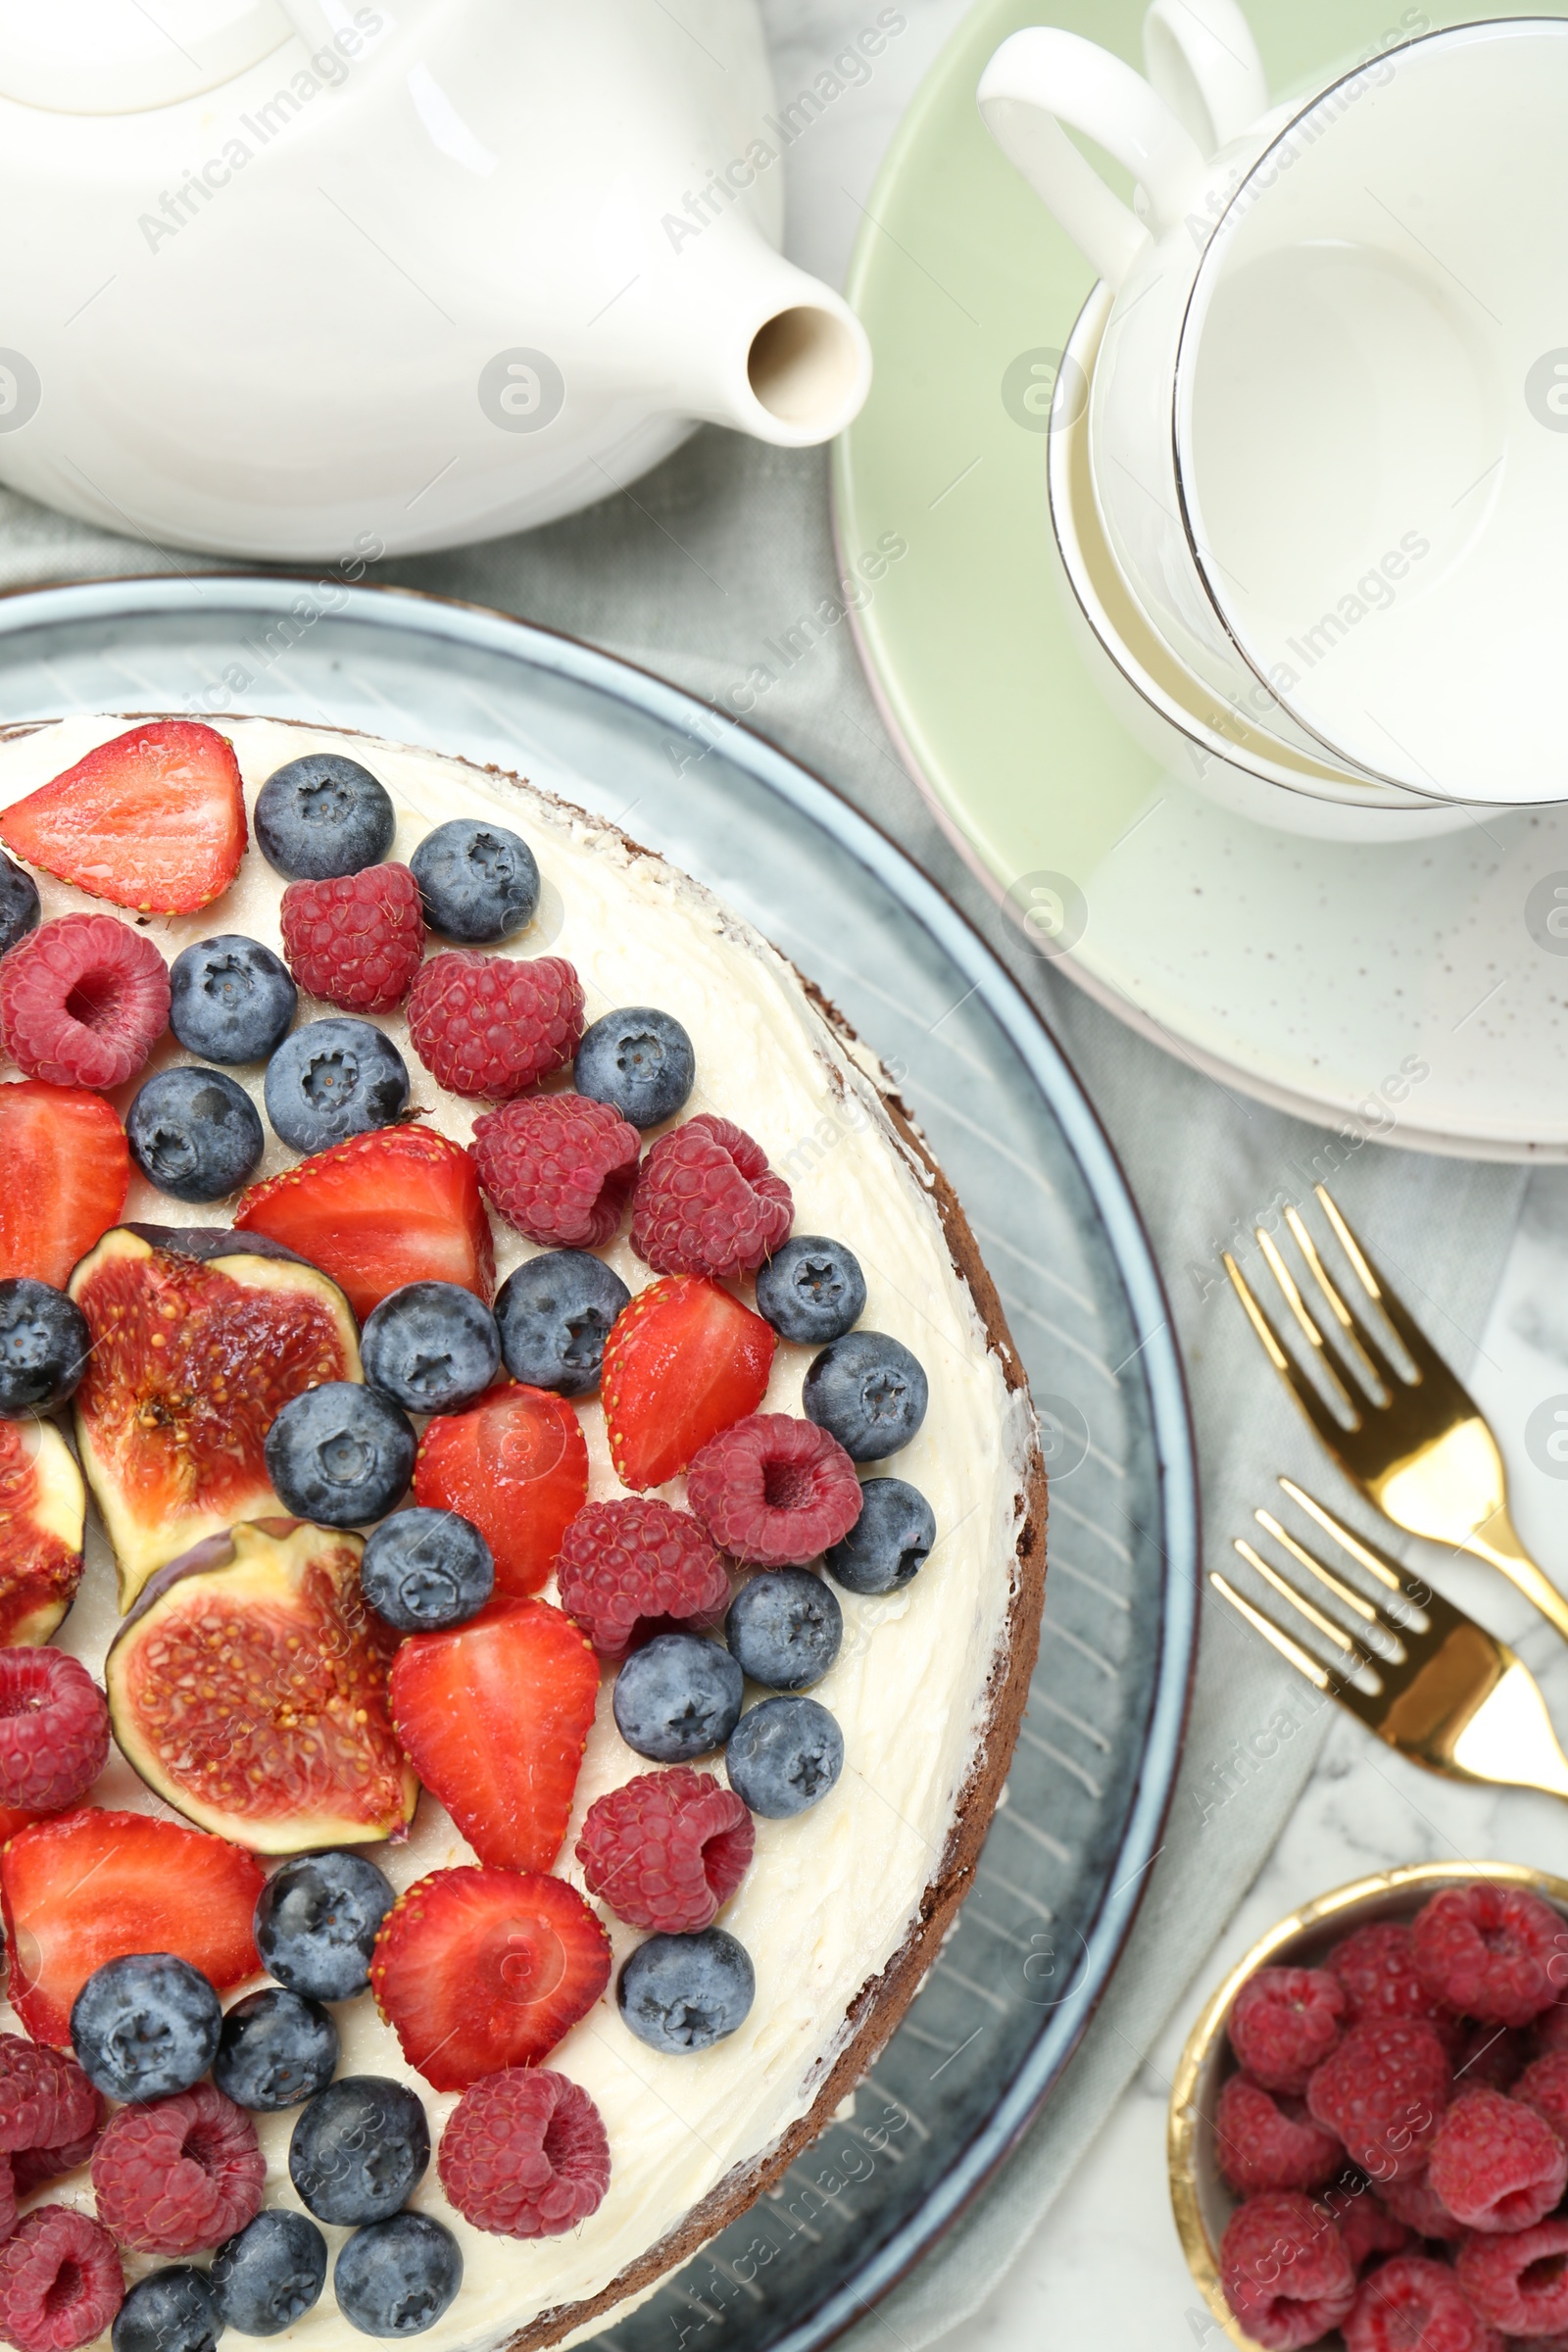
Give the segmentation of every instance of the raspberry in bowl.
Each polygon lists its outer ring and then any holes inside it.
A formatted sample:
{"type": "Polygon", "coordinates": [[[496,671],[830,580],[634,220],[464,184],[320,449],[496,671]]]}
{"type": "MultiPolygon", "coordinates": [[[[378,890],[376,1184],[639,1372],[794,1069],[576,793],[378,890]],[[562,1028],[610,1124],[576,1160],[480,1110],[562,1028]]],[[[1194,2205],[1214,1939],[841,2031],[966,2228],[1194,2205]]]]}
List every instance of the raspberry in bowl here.
{"type": "Polygon", "coordinates": [[[1568,1882],[1510,1863],[1409,1866],[1320,1896],[1264,1936],[1216,1988],[1190,2034],[1173,2086],[1167,2148],[1175,2222],[1191,2271],[1226,2338],[1245,2352],[1386,2352],[1386,2347],[1442,2345],[1446,2352],[1496,2352],[1505,2341],[1568,2339],[1568,2073],[1559,2027],[1568,2014],[1568,1882]]]}

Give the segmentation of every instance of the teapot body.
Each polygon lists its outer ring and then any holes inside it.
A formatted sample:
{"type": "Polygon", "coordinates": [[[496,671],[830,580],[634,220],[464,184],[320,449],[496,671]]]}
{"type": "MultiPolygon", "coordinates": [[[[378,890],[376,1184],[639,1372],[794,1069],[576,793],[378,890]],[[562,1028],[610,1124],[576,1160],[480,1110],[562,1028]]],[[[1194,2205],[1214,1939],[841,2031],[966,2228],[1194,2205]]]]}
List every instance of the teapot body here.
{"type": "Polygon", "coordinates": [[[172,104],[90,115],[0,96],[0,212],[12,232],[0,386],[0,479],[103,525],[177,546],[294,562],[419,550],[534,525],[605,496],[655,463],[706,416],[796,444],[826,437],[861,400],[870,369],[862,333],[839,300],[780,258],[784,151],[754,0],[685,0],[680,19],[638,0],[400,0],[400,6],[334,6],[318,35],[277,15],[282,39],[240,72],[172,104]]]}

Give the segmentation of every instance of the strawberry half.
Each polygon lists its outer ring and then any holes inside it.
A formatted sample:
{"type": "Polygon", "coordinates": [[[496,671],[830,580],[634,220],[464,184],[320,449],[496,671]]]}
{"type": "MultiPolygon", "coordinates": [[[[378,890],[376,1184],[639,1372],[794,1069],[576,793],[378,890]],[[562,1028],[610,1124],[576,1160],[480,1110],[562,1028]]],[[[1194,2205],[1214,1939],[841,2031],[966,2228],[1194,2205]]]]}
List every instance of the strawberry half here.
{"type": "Polygon", "coordinates": [[[87,1978],[105,1962],[129,1953],[170,1952],[187,1961],[222,1992],[260,1969],[253,1932],[254,1907],[266,1881],[253,1856],[221,1838],[146,1815],[87,1808],[21,1830],[0,1851],[0,1898],[11,1964],[9,1992],[24,2025],[34,2039],[66,2048],[72,2005],[87,1978]]]}
{"type": "Polygon", "coordinates": [[[436,1872],[416,1882],[400,1897],[382,1925],[369,1970],[379,2014],[394,2028],[406,2059],[437,2089],[457,2090],[501,2069],[538,2064],[595,2004],[609,1984],[612,1956],[606,1929],[576,1889],[557,1878],[537,1874],[466,1867],[436,1872]]]}
{"type": "Polygon", "coordinates": [[[584,1635],[559,1609],[541,1601],[501,1599],[450,1632],[413,1636],[398,1648],[390,1674],[389,1694],[394,1727],[416,1773],[483,1862],[512,1870],[548,1871],[564,1839],[600,1686],[600,1665],[584,1635]]]}
{"type": "Polygon", "coordinates": [[[760,1407],[767,1387],[777,1338],[772,1328],[711,1278],[675,1276],[651,1284],[616,1317],[606,1344],[601,1391],[612,1462],[623,1486],[640,1491],[661,1485],[682,1471],[710,1438],[760,1407]]]}
{"type": "Polygon", "coordinates": [[[25,861],[113,904],[147,912],[189,913],[208,906],[232,883],[246,846],[247,828],[240,770],[230,742],[201,722],[162,720],[139,725],[92,751],[80,761],[0,814],[0,842],[25,861]]]}
{"type": "Polygon", "coordinates": [[[519,1598],[538,1592],[554,1570],[566,1528],[587,1500],[589,1472],[586,1444],[573,1406],[556,1394],[515,1383],[502,1383],[463,1413],[436,1417],[427,1426],[416,1461],[413,1492],[418,1504],[460,1512],[481,1530],[495,1557],[497,1592],[519,1598]]]}
{"type": "Polygon", "coordinates": [[[444,1281],[466,1288],[488,1303],[495,1279],[492,1236],[470,1152],[439,1133],[402,1125],[366,1134],[329,1148],[243,1194],[233,1220],[236,1229],[259,1232],[294,1250],[340,1284],[361,1321],[391,1292],[415,1280],[444,1281]]]}
{"type": "Polygon", "coordinates": [[[0,1190],[0,1279],[25,1275],[63,1289],[74,1265],[121,1216],[126,1197],[130,1164],[125,1135],[111,1105],[99,1095],[31,1078],[0,1086],[0,1164],[6,1175],[0,1190]]]}

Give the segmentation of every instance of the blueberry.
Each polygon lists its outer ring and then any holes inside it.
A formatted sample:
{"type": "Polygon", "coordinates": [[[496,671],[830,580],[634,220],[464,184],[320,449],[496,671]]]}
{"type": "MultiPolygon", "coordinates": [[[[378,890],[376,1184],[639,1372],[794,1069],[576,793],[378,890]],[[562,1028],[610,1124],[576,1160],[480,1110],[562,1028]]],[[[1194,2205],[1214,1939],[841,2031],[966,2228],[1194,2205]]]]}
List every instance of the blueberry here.
{"type": "Polygon", "coordinates": [[[298,1516],[327,1527],[346,1528],[369,1523],[388,1513],[406,1491],[413,1469],[416,1441],[408,1417],[391,1399],[361,1384],[336,1380],[304,1392],[285,1404],[267,1432],[264,1448],[267,1472],[281,1502],[298,1516]]]}
{"type": "Polygon", "coordinates": [[[803,1690],[822,1679],[839,1653],[843,1630],[842,1612],[834,1594],[817,1576],[803,1568],[792,1567],[760,1573],[743,1586],[730,1605],[725,1622],[725,1636],[730,1651],[748,1677],[770,1690],[791,1691],[803,1690]]]}
{"type": "Polygon", "coordinates": [[[450,2305],[463,2282],[463,2256],[455,2236],[444,2225],[419,2211],[404,2211],[356,2230],[339,2251],[334,2270],[334,2293],[343,2316],[361,2332],[381,2337],[414,2335],[430,2328],[450,2305]]]}
{"type": "Polygon", "coordinates": [[[86,1321],[76,1304],[63,1292],[28,1276],[0,1279],[0,1417],[19,1418],[51,1412],[74,1393],[86,1368],[91,1343],[86,1321]]]}
{"type": "Polygon", "coordinates": [[[34,879],[8,857],[0,852],[0,956],[7,952],[38,924],[41,908],[40,895],[34,879]]]}
{"type": "Polygon", "coordinates": [[[865,1307],[866,1288],[858,1260],[844,1245],[824,1237],[795,1235],[758,1271],[756,1291],[758,1311],[788,1341],[820,1347],[849,1333],[865,1307]]]}
{"type": "Polygon", "coordinates": [[[425,922],[444,936],[466,946],[493,943],[532,921],[540,895],[540,871],[528,845],[506,827],[468,818],[449,820],[426,835],[409,860],[421,893],[425,922]]]}
{"type": "Polygon", "coordinates": [[[573,1081],[578,1093],[611,1105],[632,1124],[644,1129],[673,1116],[688,1100],[695,1078],[695,1054],[689,1034],[673,1016],[651,1006],[620,1007],[592,1023],[578,1045],[573,1081]]]}
{"type": "Polygon", "coordinates": [[[218,2048],[222,2018],[217,1994],[208,1980],[182,1959],[166,1953],[124,1955],[105,1963],[87,1978],[72,2008],[69,2033],[76,2058],[95,2086],[110,2098],[139,2103],[186,2090],[208,2071],[218,2048]]]}
{"type": "Polygon", "coordinates": [[[731,2034],[744,2022],[755,1998],[755,1972],[747,1949],[726,1930],[712,1927],[694,1935],[654,1934],[635,1948],[623,1966],[616,1984],[617,2009],[630,2031],[651,2048],[668,2055],[705,2050],[731,2034]]]}
{"type": "Polygon", "coordinates": [[[266,1142],[261,1119],[251,1099],[233,1079],[220,1070],[182,1065],[165,1070],[142,1085],[126,1112],[125,1127],[131,1154],[145,1177],[161,1191],[185,1202],[208,1202],[230,1196],[247,1183],[261,1161],[266,1142]]]}
{"type": "Polygon", "coordinates": [[[289,880],[325,878],[355,873],[383,859],[392,846],[396,824],[393,803],[382,785],[360,762],[339,755],[315,752],[278,767],[262,787],[253,811],[257,841],[269,862],[289,880]]]}
{"type": "Polygon", "coordinates": [[[224,2016],[213,2075],[218,2087],[238,2105],[257,2111],[272,2112],[300,2104],[326,2086],[335,2073],[340,2047],[337,2028],[327,2010],[313,1998],[285,1989],[266,1988],[240,1999],[224,2016]]]}
{"type": "Polygon", "coordinates": [[[879,1459],[902,1448],[917,1434],[927,1410],[928,1385],[924,1369],[908,1349],[890,1336],[868,1330],[856,1330],[833,1342],[812,1360],[804,1382],[803,1404],[807,1416],[838,1440],[855,1461],[879,1459]]]}
{"type": "Polygon", "coordinates": [[[213,2352],[223,2323],[206,2275],[187,2264],[164,2268],[149,2275],[129,2288],[112,2326],[112,2352],[213,2352]]]}
{"type": "Polygon", "coordinates": [[[497,1296],[495,1311],[506,1367],[516,1380],[569,1396],[589,1394],[599,1386],[606,1339],[614,1320],[631,1299],[627,1286],[603,1260],[585,1251],[565,1250],[539,1253],[514,1271],[497,1296]]]}
{"type": "Polygon", "coordinates": [[[613,1718],[626,1743],[642,1756],[663,1763],[681,1762],[710,1752],[723,1744],[739,1719],[744,1690],[743,1670],[725,1648],[702,1637],[680,1632],[658,1636],[626,1658],[615,1680],[612,1696],[613,1718]]]}
{"type": "Polygon", "coordinates": [[[395,2081],[372,2076],[350,2076],[321,2090],[303,2111],[292,2132],[288,2160],[291,2182],[307,2207],[321,2221],[346,2225],[384,2220],[401,2208],[426,2171],[430,2153],[429,2132],[422,2104],[414,2092],[395,2081]]]}
{"type": "Polygon", "coordinates": [[[359,1853],[332,1849],[288,1860],[268,1882],[256,1906],[255,1932],[258,1950],[266,1970],[287,1988],[322,2001],[348,2000],[368,1989],[370,1957],[379,1926],[395,1900],[393,1887],[376,1866],[359,1853]]]}
{"type": "Polygon", "coordinates": [[[743,1715],[727,1742],[724,1762],[731,1786],[752,1812],[768,1819],[786,1819],[811,1807],[833,1788],[843,1768],[844,1737],[834,1717],[817,1702],[808,1697],[784,1696],[766,1699],[743,1715]]]}
{"type": "Polygon", "coordinates": [[[368,1538],[361,1564],[361,1583],[365,1599],[387,1624],[404,1633],[439,1631],[466,1622],[490,1599],[494,1586],[494,1559],[489,1545],[477,1528],[457,1512],[415,1505],[388,1518],[368,1538]]]}
{"type": "Polygon", "coordinates": [[[406,1108],[410,1084],[406,1063],[389,1038],[368,1021],[331,1015],[309,1023],[285,1038],[267,1064],[264,1089],[268,1116],[282,1141],[301,1152],[316,1152],[339,1141],[394,1123],[406,1108]]]}
{"type": "Polygon", "coordinates": [[[224,2241],[215,2253],[209,2277],[222,2324],[248,2335],[270,2335],[281,2332],[315,2306],[321,2293],[327,2265],[327,2242],[313,2221],[289,2208],[269,2208],[259,2213],[247,2227],[224,2241]]]}
{"type": "Polygon", "coordinates": [[[476,1399],[494,1381],[501,1365],[501,1344],[494,1317],[484,1303],[466,1289],[445,1281],[417,1281],[404,1286],[381,1300],[367,1320],[361,1339],[366,1380],[411,1411],[431,1414],[455,1413],[476,1399]]]}
{"type": "Polygon", "coordinates": [[[862,1513],[851,1533],[824,1554],[825,1569],[844,1590],[862,1594],[880,1594],[898,1590],[910,1581],[922,1567],[936,1539],[935,1517],[929,1502],[915,1487],[896,1478],[871,1478],[862,1484],[862,1513]]]}
{"type": "Polygon", "coordinates": [[[242,935],[220,935],[195,943],[181,952],[171,968],[171,1029],[184,1049],[209,1060],[225,1064],[267,1059],[288,1031],[297,1006],[297,987],[280,957],[263,944],[242,935]]]}

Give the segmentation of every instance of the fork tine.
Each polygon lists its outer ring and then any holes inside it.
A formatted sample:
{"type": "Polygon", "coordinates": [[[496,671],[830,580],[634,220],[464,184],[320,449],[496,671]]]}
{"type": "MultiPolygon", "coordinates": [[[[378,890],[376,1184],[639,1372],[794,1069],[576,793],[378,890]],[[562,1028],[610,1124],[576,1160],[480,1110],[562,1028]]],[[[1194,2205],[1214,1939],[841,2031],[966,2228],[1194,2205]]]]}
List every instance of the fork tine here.
{"type": "Polygon", "coordinates": [[[1453,1378],[1428,1337],[1384,1278],[1379,1276],[1326,1187],[1320,1185],[1315,1188],[1316,1196],[1349,1261],[1371,1297],[1378,1302],[1412,1360],[1419,1378],[1436,1370],[1453,1378]]]}
{"type": "Polygon", "coordinates": [[[1338,1599],[1365,1622],[1385,1632],[1393,1631],[1375,1605],[1348,1585],[1314,1554],[1293,1537],[1270,1512],[1254,1510],[1254,1520],[1271,1536],[1303,1567],[1323,1584],[1338,1599]]]}
{"type": "Polygon", "coordinates": [[[1328,1692],[1331,1687],[1331,1678],[1326,1670],[1287,1633],[1241,1595],[1219,1571],[1209,1571],[1209,1581],[1225,1600],[1284,1658],[1321,1691],[1328,1692]]]}
{"type": "MultiPolygon", "coordinates": [[[[1226,1250],[1221,1258],[1243,1306],[1273,1366],[1288,1385],[1316,1434],[1337,1459],[1341,1458],[1341,1444],[1348,1433],[1327,1408],[1313,1384],[1306,1378],[1294,1358],[1285,1348],[1232,1254],[1226,1250]]],[[[1360,1413],[1352,1406],[1348,1407],[1355,1415],[1353,1428],[1361,1427],[1360,1413]]]]}
{"type": "Polygon", "coordinates": [[[1283,1491],[1342,1547],[1388,1589],[1424,1607],[1432,1597],[1429,1589],[1396,1561],[1339,1520],[1328,1508],[1288,1477],[1278,1480],[1283,1491]]]}
{"type": "Polygon", "coordinates": [[[1269,1585],[1275,1592],[1322,1634],[1346,1653],[1354,1668],[1364,1662],[1355,1643],[1336,1622],[1298,1592],[1244,1539],[1233,1539],[1233,1547],[1269,1585]]]}
{"type": "Polygon", "coordinates": [[[1400,1383],[1400,1377],[1367,1323],[1351,1308],[1328,1271],[1306,1225],[1294,1205],[1286,1207],[1286,1218],[1314,1279],[1342,1328],[1343,1341],[1348,1350],[1359,1358],[1374,1385],[1381,1383],[1392,1395],[1400,1383]]]}
{"type": "Polygon", "coordinates": [[[1294,1277],[1269,1234],[1260,1227],[1255,1229],[1255,1237],[1266,1260],[1324,1376],[1353,1417],[1359,1417],[1359,1407],[1349,1395],[1329,1352],[1322,1333],[1308,1311],[1294,1277]]]}

